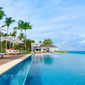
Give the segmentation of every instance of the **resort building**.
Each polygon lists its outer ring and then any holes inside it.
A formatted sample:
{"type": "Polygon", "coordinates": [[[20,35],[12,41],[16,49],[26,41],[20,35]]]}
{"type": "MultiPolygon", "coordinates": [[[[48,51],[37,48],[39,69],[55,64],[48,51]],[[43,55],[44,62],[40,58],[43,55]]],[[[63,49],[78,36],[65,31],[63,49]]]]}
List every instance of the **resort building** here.
{"type": "Polygon", "coordinates": [[[46,52],[51,52],[58,51],[58,47],[50,44],[48,44],[44,46],[42,46],[42,43],[31,43],[31,51],[32,53],[36,53],[41,52],[39,53],[46,52]]]}

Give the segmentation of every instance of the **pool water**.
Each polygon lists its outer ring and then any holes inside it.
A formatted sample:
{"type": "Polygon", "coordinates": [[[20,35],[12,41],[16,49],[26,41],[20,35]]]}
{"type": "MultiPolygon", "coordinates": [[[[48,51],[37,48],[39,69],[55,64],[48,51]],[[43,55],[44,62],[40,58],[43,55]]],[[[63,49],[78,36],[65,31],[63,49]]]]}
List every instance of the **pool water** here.
{"type": "Polygon", "coordinates": [[[32,55],[25,60],[9,70],[7,72],[0,76],[0,85],[85,85],[85,54],[73,54],[65,53],[67,54],[59,53],[53,53],[49,54],[40,54],[32,55]]]}
{"type": "Polygon", "coordinates": [[[69,54],[71,55],[67,54],[58,54],[57,56],[55,55],[49,55],[42,57],[43,62],[40,62],[40,67],[41,77],[42,85],[85,85],[85,55],[77,55],[69,54]]]}
{"type": "Polygon", "coordinates": [[[25,81],[26,76],[30,68],[31,62],[32,62],[32,58],[30,55],[27,59],[21,62],[12,68],[10,69],[2,75],[0,77],[0,85],[23,85],[23,84],[25,81]]]}

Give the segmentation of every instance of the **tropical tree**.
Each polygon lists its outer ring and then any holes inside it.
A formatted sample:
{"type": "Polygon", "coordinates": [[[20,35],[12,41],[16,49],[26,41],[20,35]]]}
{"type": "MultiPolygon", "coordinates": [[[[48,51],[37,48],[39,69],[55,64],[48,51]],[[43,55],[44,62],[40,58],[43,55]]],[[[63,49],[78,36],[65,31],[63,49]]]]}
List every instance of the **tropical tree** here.
{"type": "Polygon", "coordinates": [[[25,38],[24,33],[19,33],[21,34],[17,37],[21,40],[25,38]]]}
{"type": "Polygon", "coordinates": [[[30,25],[30,22],[25,22],[24,25],[25,37],[25,51],[26,49],[26,30],[28,29],[32,29],[32,25],[30,25]]]}
{"type": "MultiPolygon", "coordinates": [[[[30,39],[26,39],[26,49],[29,51],[31,51],[31,43],[34,43],[35,41],[30,39]]],[[[22,41],[25,42],[25,39],[22,41]]]]}
{"type": "Polygon", "coordinates": [[[16,21],[11,19],[13,18],[9,17],[6,17],[4,23],[6,24],[1,27],[7,26],[7,34],[8,36],[8,32],[10,24],[13,24],[11,23],[16,21]]]}
{"type": "Polygon", "coordinates": [[[4,35],[4,33],[0,31],[0,37],[4,35]]]}
{"type": "Polygon", "coordinates": [[[7,33],[6,33],[2,36],[6,37],[7,35],[7,33]]]}
{"type": "Polygon", "coordinates": [[[14,29],[19,29],[21,32],[22,33],[23,28],[24,30],[24,21],[20,20],[18,22],[18,27],[14,27],[14,29]]]}
{"type": "Polygon", "coordinates": [[[31,43],[35,43],[35,41],[33,40],[31,40],[31,43]]]}
{"type": "Polygon", "coordinates": [[[14,36],[15,37],[17,33],[15,30],[14,30],[12,34],[12,36],[14,36]]]}
{"type": "Polygon", "coordinates": [[[39,41],[39,43],[42,43],[42,41],[39,41]]]}
{"type": "Polygon", "coordinates": [[[44,40],[42,45],[44,46],[45,45],[54,43],[52,41],[52,39],[48,39],[50,38],[44,40]]]}
{"type": "Polygon", "coordinates": [[[0,7],[0,19],[4,18],[2,17],[5,16],[3,9],[2,11],[3,7],[0,7]]]}

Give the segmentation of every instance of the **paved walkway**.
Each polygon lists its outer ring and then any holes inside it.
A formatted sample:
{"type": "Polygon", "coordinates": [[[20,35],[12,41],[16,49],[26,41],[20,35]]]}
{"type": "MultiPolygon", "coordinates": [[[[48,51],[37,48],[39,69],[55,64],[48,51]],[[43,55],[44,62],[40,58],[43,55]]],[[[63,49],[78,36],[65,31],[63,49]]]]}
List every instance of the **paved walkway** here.
{"type": "Polygon", "coordinates": [[[4,55],[3,58],[0,56],[0,66],[4,64],[14,60],[24,56],[28,54],[21,54],[19,55],[4,55]]]}
{"type": "Polygon", "coordinates": [[[0,58],[0,75],[1,75],[8,70],[17,64],[25,59],[31,55],[32,54],[22,54],[20,55],[4,55],[4,58],[0,58]]]}

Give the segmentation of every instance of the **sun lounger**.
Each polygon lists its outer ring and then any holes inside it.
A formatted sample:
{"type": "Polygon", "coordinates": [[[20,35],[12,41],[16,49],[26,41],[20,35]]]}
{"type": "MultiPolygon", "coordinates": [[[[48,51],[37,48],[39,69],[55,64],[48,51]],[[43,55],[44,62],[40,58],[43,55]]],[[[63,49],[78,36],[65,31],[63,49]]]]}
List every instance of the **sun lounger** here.
{"type": "Polygon", "coordinates": [[[15,51],[22,53],[22,54],[26,52],[22,51],[19,51],[18,49],[15,51]]]}
{"type": "Polygon", "coordinates": [[[14,48],[14,52],[17,53],[22,54],[22,52],[20,52],[15,49],[14,48]]]}
{"type": "Polygon", "coordinates": [[[0,55],[2,57],[4,57],[2,56],[6,54],[1,52],[0,55]]]}
{"type": "Polygon", "coordinates": [[[9,52],[21,54],[23,53],[18,52],[14,49],[15,50],[11,49],[8,49],[11,51],[9,52]]]}
{"type": "Polygon", "coordinates": [[[4,49],[6,50],[6,54],[11,55],[9,54],[13,54],[18,55],[19,53],[12,52],[12,51],[8,49],[4,49]]]}

